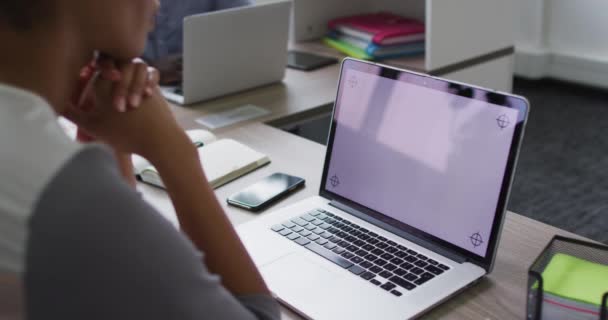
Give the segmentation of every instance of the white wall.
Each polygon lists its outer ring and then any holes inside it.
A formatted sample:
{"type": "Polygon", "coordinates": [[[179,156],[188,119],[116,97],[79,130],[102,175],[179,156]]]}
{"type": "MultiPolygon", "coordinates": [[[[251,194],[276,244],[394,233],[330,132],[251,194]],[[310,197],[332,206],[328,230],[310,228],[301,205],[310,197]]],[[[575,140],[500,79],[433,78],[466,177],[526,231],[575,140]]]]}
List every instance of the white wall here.
{"type": "Polygon", "coordinates": [[[517,51],[515,68],[516,74],[532,78],[552,77],[599,86],[608,87],[608,1],[604,0],[517,0],[519,7],[519,12],[516,16],[516,43],[517,51]]]}
{"type": "Polygon", "coordinates": [[[582,55],[592,58],[606,58],[608,54],[608,1],[604,0],[551,0],[548,7],[549,13],[549,31],[548,43],[553,51],[578,55],[582,55]]]}
{"type": "Polygon", "coordinates": [[[544,46],[544,38],[543,40],[545,29],[544,22],[545,10],[544,6],[545,2],[544,0],[518,0],[515,18],[517,20],[515,24],[515,30],[517,45],[527,47],[540,47],[544,46]]]}

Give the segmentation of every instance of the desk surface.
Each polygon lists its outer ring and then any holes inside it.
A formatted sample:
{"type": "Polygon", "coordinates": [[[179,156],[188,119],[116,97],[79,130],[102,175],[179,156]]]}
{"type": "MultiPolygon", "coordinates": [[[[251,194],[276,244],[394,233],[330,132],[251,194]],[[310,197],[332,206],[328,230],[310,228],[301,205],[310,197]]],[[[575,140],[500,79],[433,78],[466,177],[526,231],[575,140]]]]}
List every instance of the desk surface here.
{"type": "MultiPolygon", "coordinates": [[[[201,127],[195,122],[197,118],[248,104],[256,105],[270,111],[269,115],[249,121],[246,123],[266,122],[288,123],[314,117],[331,111],[331,107],[326,105],[332,104],[335,98],[339,74],[339,63],[310,72],[287,69],[285,77],[282,82],[261,87],[212,100],[185,106],[172,106],[180,125],[188,129],[201,127]]],[[[242,126],[244,122],[235,125],[217,130],[218,133],[234,127],[242,126]]]]}
{"type": "MultiPolygon", "coordinates": [[[[558,234],[573,237],[578,237],[572,234],[514,213],[509,212],[506,218],[499,249],[495,270],[478,284],[429,312],[424,318],[437,319],[521,319],[525,317],[526,297],[527,269],[554,235],[558,234]]],[[[259,215],[225,205],[225,199],[230,195],[274,172],[281,171],[304,177],[307,181],[306,187],[260,214],[265,214],[275,209],[295,202],[318,193],[325,151],[326,147],[262,124],[251,124],[222,132],[218,136],[233,138],[269,155],[272,160],[271,164],[224,186],[216,190],[216,194],[230,218],[235,225],[254,219],[259,215]]],[[[175,222],[174,211],[165,192],[159,189],[141,185],[140,189],[148,200],[171,220],[175,222]]],[[[296,315],[283,307],[284,319],[301,319],[296,315]]]]}

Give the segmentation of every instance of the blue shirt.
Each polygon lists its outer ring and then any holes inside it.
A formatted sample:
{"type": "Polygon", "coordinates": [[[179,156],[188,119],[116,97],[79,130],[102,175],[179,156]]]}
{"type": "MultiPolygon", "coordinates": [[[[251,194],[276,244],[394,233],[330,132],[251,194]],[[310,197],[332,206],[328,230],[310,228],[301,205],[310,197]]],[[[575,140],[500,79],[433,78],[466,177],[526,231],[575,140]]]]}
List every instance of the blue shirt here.
{"type": "Polygon", "coordinates": [[[170,55],[181,54],[183,46],[183,19],[188,16],[213,11],[252,4],[252,0],[161,0],[161,7],[157,17],[155,29],[149,34],[147,46],[144,53],[144,58],[149,61],[155,60],[170,55]]]}

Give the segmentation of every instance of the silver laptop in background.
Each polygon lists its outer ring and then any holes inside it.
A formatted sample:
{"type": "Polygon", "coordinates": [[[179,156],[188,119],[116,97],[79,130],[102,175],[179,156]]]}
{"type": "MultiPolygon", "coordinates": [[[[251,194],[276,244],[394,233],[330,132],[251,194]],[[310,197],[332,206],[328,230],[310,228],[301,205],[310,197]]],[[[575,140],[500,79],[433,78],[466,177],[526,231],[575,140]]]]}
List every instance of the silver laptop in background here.
{"type": "Polygon", "coordinates": [[[287,51],[292,1],[279,1],[271,3],[237,8],[190,16],[184,19],[183,76],[181,86],[163,86],[163,93],[168,100],[183,105],[202,101],[245,90],[281,81],[284,77],[287,60],[287,51]]]}
{"type": "Polygon", "coordinates": [[[271,290],[282,303],[309,319],[371,319],[396,320],[416,317],[475,283],[493,269],[513,176],[528,114],[529,105],[525,98],[359,60],[345,59],[342,65],[319,194],[239,226],[238,233],[271,290]]]}

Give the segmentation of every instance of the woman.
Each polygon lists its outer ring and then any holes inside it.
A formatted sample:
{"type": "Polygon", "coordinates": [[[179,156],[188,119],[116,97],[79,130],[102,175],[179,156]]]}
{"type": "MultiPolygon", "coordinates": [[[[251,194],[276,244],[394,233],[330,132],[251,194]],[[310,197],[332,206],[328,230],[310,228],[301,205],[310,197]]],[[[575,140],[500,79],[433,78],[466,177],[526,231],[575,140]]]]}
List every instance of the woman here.
{"type": "Polygon", "coordinates": [[[0,5],[0,41],[6,45],[0,52],[0,213],[0,319],[22,313],[30,319],[278,319],[278,308],[205,179],[195,148],[173,117],[156,84],[157,76],[143,63],[131,60],[143,53],[147,32],[151,29],[158,3],[153,0],[1,0],[0,5]],[[125,178],[131,174],[126,160],[132,152],[140,154],[156,165],[176,209],[183,233],[178,232],[138,196],[125,178]],[[70,141],[57,124],[58,114],[70,118],[86,135],[103,143],[84,145],[70,141]],[[103,72],[97,82],[90,72],[81,72],[97,51],[104,54],[94,68],[103,72]]]}

